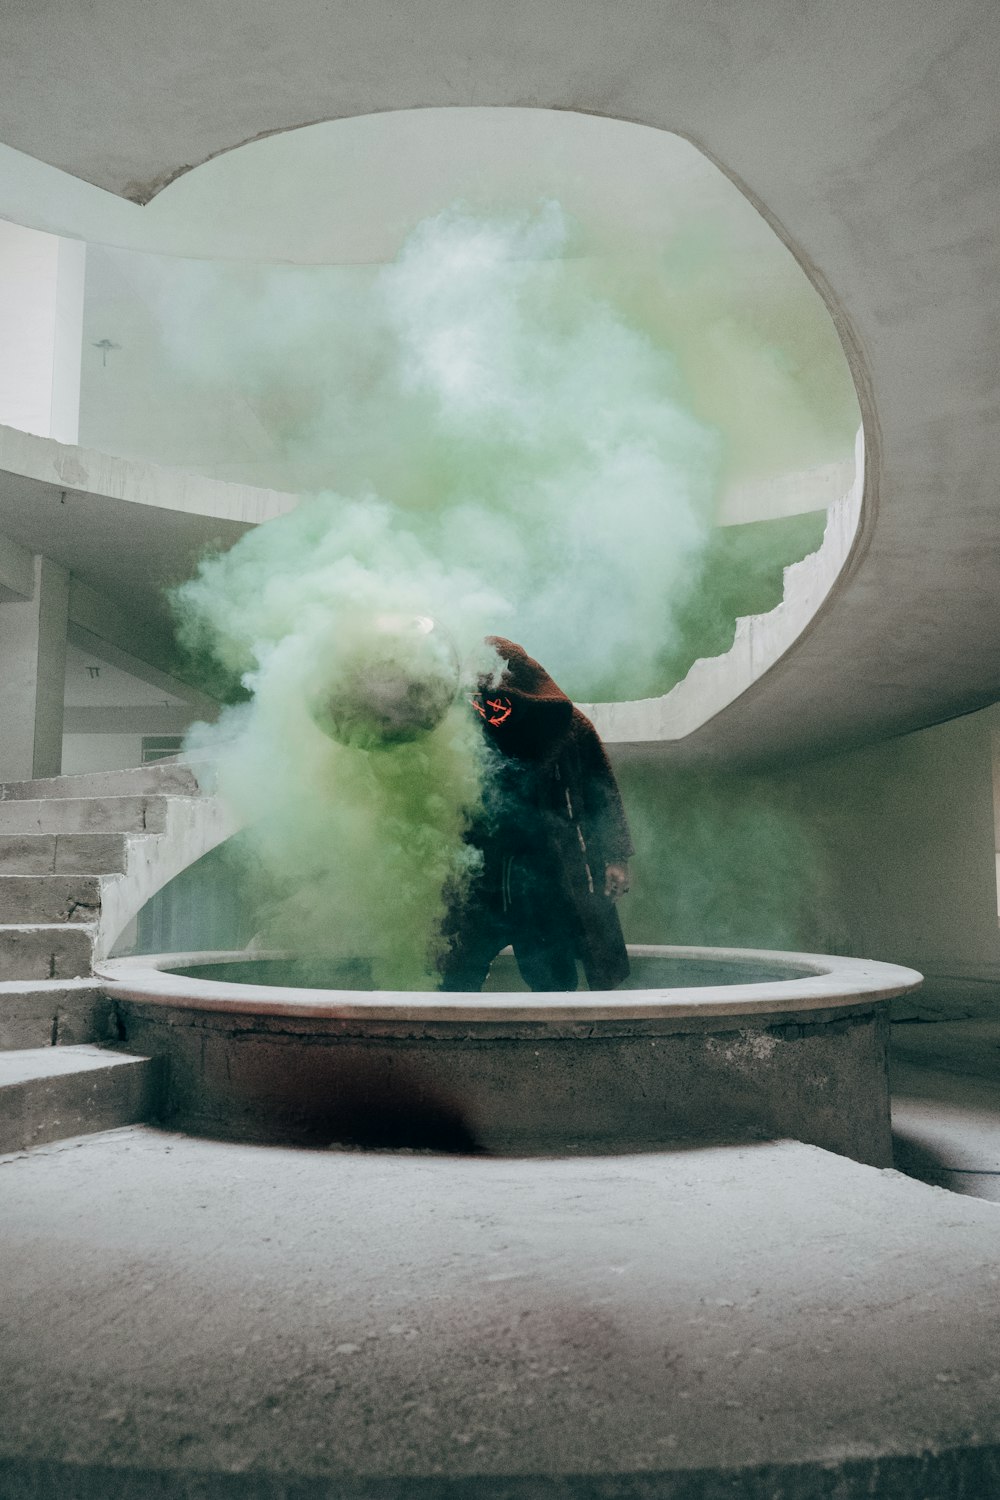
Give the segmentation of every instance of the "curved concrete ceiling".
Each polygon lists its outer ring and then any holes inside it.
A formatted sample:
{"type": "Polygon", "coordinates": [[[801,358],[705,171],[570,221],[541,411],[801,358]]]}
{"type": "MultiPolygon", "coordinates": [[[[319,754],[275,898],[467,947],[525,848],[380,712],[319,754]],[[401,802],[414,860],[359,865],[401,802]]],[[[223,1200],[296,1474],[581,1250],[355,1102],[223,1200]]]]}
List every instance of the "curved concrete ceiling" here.
{"type": "Polygon", "coordinates": [[[398,110],[334,120],[260,138],[218,155],[176,179],[143,207],[0,144],[0,218],[94,244],[189,258],[329,266],[393,262],[416,225],[460,202],[474,211],[521,214],[548,198],[556,197],[573,223],[585,226],[586,254],[659,251],[681,231],[709,217],[751,261],[762,253],[775,265],[790,257],[748,201],[702,152],[677,134],[598,115],[535,108],[450,107],[398,110]]]}
{"type": "Polygon", "coordinates": [[[6,8],[0,75],[0,140],[123,196],[145,202],[181,171],[252,138],[317,120],[427,105],[519,105],[605,114],[685,134],[741,184],[794,251],[823,293],[841,332],[862,400],[869,470],[864,531],[848,569],[807,633],[766,677],[695,736],[702,748],[755,758],[826,748],[912,728],[1000,698],[1000,540],[996,492],[999,463],[996,223],[1000,222],[1000,6],[985,0],[851,0],[803,7],[798,0],[673,0],[597,0],[583,8],[571,0],[435,0],[358,7],[349,0],[242,0],[236,16],[228,0],[178,0],[160,6],[17,0],[6,8]]]}

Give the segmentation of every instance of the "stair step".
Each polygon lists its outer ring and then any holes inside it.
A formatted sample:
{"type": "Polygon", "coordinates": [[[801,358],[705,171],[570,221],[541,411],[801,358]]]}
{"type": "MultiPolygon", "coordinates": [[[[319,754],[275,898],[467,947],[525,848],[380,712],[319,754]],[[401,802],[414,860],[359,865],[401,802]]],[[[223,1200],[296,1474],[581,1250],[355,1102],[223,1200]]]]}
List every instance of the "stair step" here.
{"type": "Polygon", "coordinates": [[[0,835],[26,834],[159,832],[165,827],[167,800],[164,796],[110,796],[83,798],[37,798],[0,801],[0,835]]]}
{"type": "Polygon", "coordinates": [[[0,834],[0,874],[35,875],[62,874],[102,874],[123,873],[126,867],[126,835],[119,833],[24,834],[0,834]]]}
{"type": "Polygon", "coordinates": [[[90,1044],[0,1053],[0,1153],[20,1151],[46,1142],[146,1121],[157,1112],[159,1068],[153,1059],[105,1050],[90,1044]]]}
{"type": "Polygon", "coordinates": [[[0,800],[72,799],[156,795],[197,795],[199,789],[195,774],[188,766],[173,762],[161,762],[151,765],[108,771],[4,783],[0,785],[0,800]]]}
{"type": "Polygon", "coordinates": [[[100,981],[90,978],[81,979],[0,981],[0,1051],[108,1041],[115,1039],[111,1004],[104,993],[100,981]]]}
{"type": "Polygon", "coordinates": [[[7,924],[87,923],[95,921],[100,911],[100,878],[93,875],[4,875],[0,876],[0,915],[7,924]]]}
{"type": "Polygon", "coordinates": [[[90,976],[92,966],[95,925],[64,924],[18,924],[0,925],[0,980],[61,979],[90,976]]]}

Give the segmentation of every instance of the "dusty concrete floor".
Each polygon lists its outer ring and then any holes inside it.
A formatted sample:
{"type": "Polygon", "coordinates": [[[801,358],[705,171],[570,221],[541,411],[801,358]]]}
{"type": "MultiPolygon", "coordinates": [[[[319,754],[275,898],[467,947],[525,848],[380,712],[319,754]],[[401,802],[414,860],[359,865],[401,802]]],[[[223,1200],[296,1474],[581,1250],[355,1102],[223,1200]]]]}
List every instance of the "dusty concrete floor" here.
{"type": "Polygon", "coordinates": [[[921,1181],[1000,1203],[1000,1020],[981,1018],[937,1024],[894,1025],[892,1041],[892,1106],[895,1166],[921,1181]]]}
{"type": "Polygon", "coordinates": [[[632,1156],[521,1160],[270,1148],[196,1140],[137,1126],[0,1159],[0,1495],[6,1497],[309,1497],[649,1497],[984,1496],[1000,1493],[1000,1209],[796,1143],[780,1142],[632,1156]]]}

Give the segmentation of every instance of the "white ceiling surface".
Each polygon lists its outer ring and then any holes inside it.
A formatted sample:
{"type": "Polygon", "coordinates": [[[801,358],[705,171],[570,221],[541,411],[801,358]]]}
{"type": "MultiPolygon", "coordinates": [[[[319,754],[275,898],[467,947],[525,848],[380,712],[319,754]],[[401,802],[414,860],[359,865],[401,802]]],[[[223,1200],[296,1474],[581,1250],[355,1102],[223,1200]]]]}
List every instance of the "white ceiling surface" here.
{"type": "Polygon", "coordinates": [[[80,7],[71,0],[13,0],[5,9],[0,76],[0,140],[115,193],[145,201],[179,172],[258,135],[329,118],[420,106],[514,105],[609,115],[686,134],[752,194],[824,292],[845,342],[862,398],[870,471],[866,520],[856,557],[810,631],[753,690],[697,733],[691,746],[761,756],[866,738],[915,726],[1000,697],[1000,535],[996,497],[1000,452],[996,223],[1000,222],[1000,6],[984,0],[842,0],[836,6],[769,0],[738,6],[726,0],[508,0],[428,0],[360,6],[349,0],[182,0],[143,8],[102,0],[80,7]]]}
{"type": "Polygon", "coordinates": [[[693,217],[721,218],[748,253],[762,252],[773,265],[781,253],[770,230],[711,162],[691,142],[658,129],[569,111],[486,107],[464,112],[457,124],[453,109],[422,108],[330,121],[258,140],[208,161],[196,172],[183,174],[143,208],[58,171],[25,154],[0,145],[0,216],[21,224],[116,247],[203,259],[312,264],[378,264],[392,261],[416,224],[456,202],[497,213],[556,196],[569,216],[588,225],[588,253],[662,246],[693,217]]]}

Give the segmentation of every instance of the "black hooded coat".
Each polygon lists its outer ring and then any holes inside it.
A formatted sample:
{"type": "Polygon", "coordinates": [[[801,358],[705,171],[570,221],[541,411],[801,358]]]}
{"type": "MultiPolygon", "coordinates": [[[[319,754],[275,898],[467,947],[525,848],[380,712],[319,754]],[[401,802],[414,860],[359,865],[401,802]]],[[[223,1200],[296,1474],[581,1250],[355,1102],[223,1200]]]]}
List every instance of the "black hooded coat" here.
{"type": "Polygon", "coordinates": [[[542,667],[517,644],[499,636],[489,638],[506,666],[495,687],[485,686],[473,700],[489,744],[483,811],[467,837],[483,854],[483,871],[450,924],[451,952],[444,965],[444,988],[480,987],[490,958],[510,941],[525,979],[534,988],[575,988],[575,960],[580,958],[590,989],[613,988],[629,975],[628,957],[615,904],[605,893],[605,866],[626,863],[634,849],[613,772],[596,730],[542,667]]]}

